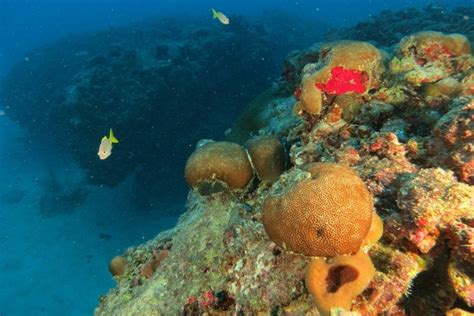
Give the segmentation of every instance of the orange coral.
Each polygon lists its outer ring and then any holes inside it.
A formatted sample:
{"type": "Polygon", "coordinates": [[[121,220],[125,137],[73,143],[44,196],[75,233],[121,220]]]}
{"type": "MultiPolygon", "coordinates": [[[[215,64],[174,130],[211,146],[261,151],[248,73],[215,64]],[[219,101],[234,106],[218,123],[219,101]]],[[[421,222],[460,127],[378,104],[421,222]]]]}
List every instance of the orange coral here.
{"type": "Polygon", "coordinates": [[[211,193],[216,189],[221,190],[223,183],[231,189],[244,189],[253,177],[253,170],[248,158],[246,151],[243,147],[234,143],[221,141],[219,142],[211,142],[204,145],[195,150],[186,163],[185,170],[185,175],[187,183],[193,188],[197,187],[202,194],[211,193]]]}
{"type": "Polygon", "coordinates": [[[433,83],[429,83],[423,86],[423,91],[425,95],[436,97],[444,96],[453,97],[461,93],[462,89],[461,83],[451,77],[441,79],[441,80],[433,83]]]}
{"type": "Polygon", "coordinates": [[[372,198],[364,183],[354,171],[342,165],[331,163],[312,163],[304,167],[305,171],[303,176],[298,176],[302,171],[295,168],[292,172],[275,183],[264,202],[262,218],[265,230],[270,239],[282,247],[292,251],[312,256],[332,256],[357,252],[370,229],[373,205],[372,198]],[[293,181],[288,181],[294,173],[297,178],[293,181]]]}
{"type": "Polygon", "coordinates": [[[276,136],[261,136],[250,140],[247,145],[249,154],[253,165],[259,178],[264,182],[271,183],[278,179],[278,178],[283,172],[285,168],[286,157],[283,145],[276,136]]]}
{"type": "Polygon", "coordinates": [[[473,313],[466,311],[463,310],[459,308],[456,308],[452,309],[447,312],[446,311],[446,316],[473,316],[474,314],[474,313],[473,313]]]}
{"type": "Polygon", "coordinates": [[[321,315],[329,315],[332,308],[339,307],[349,311],[354,298],[362,293],[372,279],[375,273],[375,269],[369,256],[363,252],[359,252],[352,256],[339,256],[332,259],[328,262],[321,258],[315,259],[308,264],[305,279],[305,283],[308,290],[312,296],[321,315]]]}
{"type": "Polygon", "coordinates": [[[109,266],[109,270],[113,276],[121,276],[125,273],[128,262],[123,256],[116,256],[110,261],[109,266]]]}
{"type": "Polygon", "coordinates": [[[145,277],[146,278],[150,278],[154,273],[160,265],[163,260],[168,256],[168,250],[165,249],[158,254],[154,254],[152,258],[146,263],[142,266],[141,271],[141,275],[145,277]]]}
{"type": "Polygon", "coordinates": [[[375,212],[373,212],[372,217],[372,219],[370,229],[366,237],[365,236],[364,244],[369,245],[374,244],[382,237],[383,233],[383,228],[384,226],[382,218],[375,212]]]}

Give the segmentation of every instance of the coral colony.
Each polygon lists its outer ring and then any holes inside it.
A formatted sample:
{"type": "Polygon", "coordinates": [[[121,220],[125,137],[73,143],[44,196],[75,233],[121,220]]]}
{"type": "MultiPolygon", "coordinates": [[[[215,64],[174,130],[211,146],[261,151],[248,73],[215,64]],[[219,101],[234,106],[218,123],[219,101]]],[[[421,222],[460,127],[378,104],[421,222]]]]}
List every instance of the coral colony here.
{"type": "Polygon", "coordinates": [[[140,246],[131,248],[111,262],[110,269],[118,285],[101,299],[95,315],[202,315],[270,315],[466,315],[474,306],[474,113],[474,61],[468,39],[462,35],[433,32],[421,32],[404,37],[390,57],[369,43],[354,41],[332,42],[289,55],[282,80],[261,98],[262,106],[252,113],[261,121],[253,136],[243,145],[228,141],[202,141],[185,164],[185,178],[191,189],[188,197],[187,210],[175,228],[161,233],[154,239],[140,246]]]}

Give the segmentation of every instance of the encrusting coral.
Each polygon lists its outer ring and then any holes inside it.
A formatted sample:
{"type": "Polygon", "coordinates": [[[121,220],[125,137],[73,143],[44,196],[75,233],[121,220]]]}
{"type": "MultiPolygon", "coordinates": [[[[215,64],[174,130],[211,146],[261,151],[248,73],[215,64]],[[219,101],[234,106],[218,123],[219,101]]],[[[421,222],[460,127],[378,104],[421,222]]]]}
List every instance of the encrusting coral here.
{"type": "Polygon", "coordinates": [[[474,216],[474,187],[458,182],[454,177],[452,172],[448,172],[438,168],[439,169],[424,169],[417,173],[409,176],[403,183],[400,188],[398,195],[397,202],[402,212],[402,218],[405,224],[407,236],[414,245],[416,245],[421,252],[426,253],[432,249],[436,243],[442,231],[446,230],[449,223],[453,223],[457,218],[466,218],[474,216]]]}
{"type": "Polygon", "coordinates": [[[429,144],[429,149],[432,155],[433,164],[440,163],[452,170],[457,174],[461,181],[470,184],[474,184],[474,99],[469,104],[453,104],[452,109],[439,119],[433,129],[433,137],[429,144]]]}
{"type": "MultiPolygon", "coordinates": [[[[420,58],[424,60],[424,62],[431,61],[446,57],[455,57],[463,55],[469,55],[471,52],[469,41],[464,35],[458,34],[449,34],[447,35],[440,32],[428,31],[424,31],[407,36],[402,39],[399,46],[399,53],[405,56],[414,54],[416,58],[420,58]]],[[[419,59],[418,63],[423,63],[423,61],[419,59]]]]}
{"type": "Polygon", "coordinates": [[[341,165],[330,163],[314,163],[303,167],[303,171],[297,169],[292,171],[275,183],[264,202],[262,218],[265,229],[270,239],[285,249],[298,253],[311,256],[332,256],[357,252],[368,232],[370,227],[373,208],[372,198],[364,183],[354,171],[341,165]]]}

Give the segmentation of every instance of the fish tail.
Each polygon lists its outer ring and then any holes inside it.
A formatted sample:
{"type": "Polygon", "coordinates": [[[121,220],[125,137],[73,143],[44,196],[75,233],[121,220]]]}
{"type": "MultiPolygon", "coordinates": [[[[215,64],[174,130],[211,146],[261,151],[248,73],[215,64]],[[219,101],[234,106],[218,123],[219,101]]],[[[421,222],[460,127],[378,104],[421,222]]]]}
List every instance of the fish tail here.
{"type": "Polygon", "coordinates": [[[218,12],[213,8],[211,8],[214,20],[216,18],[218,18],[218,12]]]}
{"type": "Polygon", "coordinates": [[[110,129],[109,137],[109,141],[112,143],[118,143],[119,141],[114,135],[112,129],[110,129]]]}

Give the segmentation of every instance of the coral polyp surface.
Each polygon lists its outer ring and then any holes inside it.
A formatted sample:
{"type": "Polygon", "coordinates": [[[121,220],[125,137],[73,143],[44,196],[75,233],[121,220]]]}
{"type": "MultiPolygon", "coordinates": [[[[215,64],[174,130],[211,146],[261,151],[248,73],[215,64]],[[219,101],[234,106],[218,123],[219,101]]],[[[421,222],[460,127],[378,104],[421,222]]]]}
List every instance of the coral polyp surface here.
{"type": "Polygon", "coordinates": [[[364,183],[353,170],[341,165],[326,163],[316,163],[303,167],[307,171],[294,170],[284,177],[273,186],[264,202],[262,218],[265,229],[270,239],[285,249],[310,256],[332,256],[357,252],[360,247],[370,228],[373,205],[372,198],[364,183]]]}

